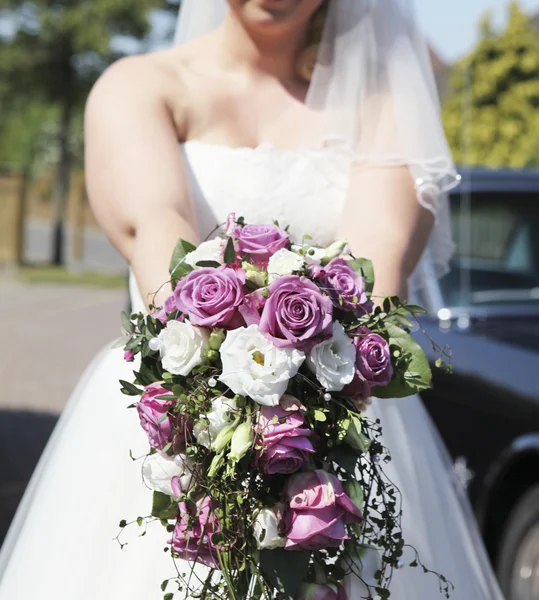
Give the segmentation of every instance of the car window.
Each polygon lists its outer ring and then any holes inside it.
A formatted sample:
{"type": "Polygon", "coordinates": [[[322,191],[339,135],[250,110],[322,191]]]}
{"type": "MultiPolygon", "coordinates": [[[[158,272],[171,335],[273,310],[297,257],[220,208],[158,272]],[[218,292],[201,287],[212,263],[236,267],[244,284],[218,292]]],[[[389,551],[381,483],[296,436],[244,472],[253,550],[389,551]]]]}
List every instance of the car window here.
{"type": "Polygon", "coordinates": [[[470,196],[454,195],[451,199],[452,223],[456,249],[451,272],[440,281],[446,306],[463,306],[512,303],[539,303],[539,193],[504,193],[475,193],[470,196]]]}

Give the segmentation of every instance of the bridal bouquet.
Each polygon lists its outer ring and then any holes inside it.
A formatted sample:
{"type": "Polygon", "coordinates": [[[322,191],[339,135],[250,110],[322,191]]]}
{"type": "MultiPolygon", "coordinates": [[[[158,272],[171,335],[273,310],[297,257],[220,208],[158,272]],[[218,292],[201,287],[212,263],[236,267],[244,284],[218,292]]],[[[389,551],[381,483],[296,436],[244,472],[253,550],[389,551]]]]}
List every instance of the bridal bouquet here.
{"type": "Polygon", "coordinates": [[[172,557],[177,574],[161,586],[167,600],[175,595],[169,591],[175,585],[183,598],[232,599],[356,600],[360,598],[388,598],[391,573],[403,565],[404,541],[401,534],[399,492],[384,475],[383,465],[391,459],[380,442],[381,425],[362,416],[370,398],[406,397],[430,386],[431,375],[427,358],[409,334],[410,316],[424,311],[419,307],[402,305],[397,298],[388,299],[375,308],[370,298],[374,281],[371,263],[351,256],[345,240],[320,249],[306,237],[296,246],[278,225],[253,225],[231,215],[221,235],[196,247],[180,239],[170,266],[173,293],[154,315],[124,315],[125,357],[130,362],[140,355],[133,382],[121,381],[123,393],[139,397],[134,404],[151,448],[142,465],[143,481],[154,491],[151,515],[136,519],[142,528],[151,521],[160,521],[168,533],[163,532],[163,544],[172,557]]]}

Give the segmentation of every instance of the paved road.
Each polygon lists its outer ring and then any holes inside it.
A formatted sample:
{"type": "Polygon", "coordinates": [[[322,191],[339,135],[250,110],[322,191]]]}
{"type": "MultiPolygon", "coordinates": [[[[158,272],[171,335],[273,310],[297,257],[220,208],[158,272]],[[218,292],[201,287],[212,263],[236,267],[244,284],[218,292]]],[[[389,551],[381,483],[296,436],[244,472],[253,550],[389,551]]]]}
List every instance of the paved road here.
{"type": "MultiPolygon", "coordinates": [[[[88,270],[102,271],[112,273],[123,273],[126,269],[125,261],[100,230],[92,229],[86,229],[84,237],[82,267],[88,270]]],[[[46,221],[34,221],[27,222],[25,230],[25,242],[24,257],[26,261],[35,263],[46,262],[50,259],[52,238],[51,233],[51,224],[46,221]]],[[[66,235],[66,256],[69,263],[72,256],[72,232],[67,228],[66,235]]]]}
{"type": "Polygon", "coordinates": [[[0,402],[0,544],[27,482],[60,412],[65,405],[80,376],[95,353],[119,334],[119,314],[126,306],[128,293],[124,290],[104,290],[78,286],[36,286],[0,276],[0,402]]]}

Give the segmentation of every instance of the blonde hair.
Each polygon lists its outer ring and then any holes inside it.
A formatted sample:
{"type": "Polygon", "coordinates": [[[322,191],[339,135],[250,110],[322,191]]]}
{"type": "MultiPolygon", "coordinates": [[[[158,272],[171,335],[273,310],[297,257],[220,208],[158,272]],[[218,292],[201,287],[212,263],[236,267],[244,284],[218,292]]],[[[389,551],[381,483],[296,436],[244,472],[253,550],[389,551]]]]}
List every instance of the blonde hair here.
{"type": "Polygon", "coordinates": [[[305,46],[299,56],[297,63],[297,75],[306,82],[310,82],[318,59],[319,49],[323,34],[329,5],[330,0],[325,0],[314,14],[311,19],[306,36],[305,46]]]}

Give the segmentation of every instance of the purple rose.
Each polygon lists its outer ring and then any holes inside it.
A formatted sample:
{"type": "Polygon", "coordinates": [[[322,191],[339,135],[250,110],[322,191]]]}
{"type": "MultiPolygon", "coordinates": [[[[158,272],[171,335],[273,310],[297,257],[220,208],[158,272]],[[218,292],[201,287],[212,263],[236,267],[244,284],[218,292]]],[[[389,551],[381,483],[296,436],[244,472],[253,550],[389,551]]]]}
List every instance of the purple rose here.
{"type": "Polygon", "coordinates": [[[339,547],[348,537],[345,525],[360,522],[363,518],[360,510],[345,492],[342,482],[335,476],[325,471],[317,470],[298,474],[291,477],[286,484],[285,493],[287,504],[284,516],[284,533],[287,538],[285,549],[292,550],[317,550],[333,547],[339,547]]]}
{"type": "Polygon", "coordinates": [[[346,311],[359,311],[365,313],[370,313],[373,309],[373,304],[367,297],[364,278],[359,275],[355,271],[345,259],[341,258],[335,258],[328,263],[325,267],[315,266],[311,268],[311,272],[315,278],[319,280],[323,288],[331,297],[335,306],[346,311]]]}
{"type": "Polygon", "coordinates": [[[389,384],[393,376],[393,366],[392,366],[389,346],[386,340],[378,334],[372,333],[367,327],[362,327],[353,332],[354,337],[353,342],[356,347],[356,378],[366,383],[371,387],[385,386],[389,384]]]}
{"type": "Polygon", "coordinates": [[[131,350],[125,350],[124,353],[123,357],[126,362],[133,362],[134,360],[134,352],[131,350]]]}
{"type": "Polygon", "coordinates": [[[268,288],[269,296],[263,307],[259,326],[260,330],[278,347],[285,348],[294,348],[307,352],[315,345],[324,339],[330,338],[332,334],[332,303],[329,297],[323,295],[318,287],[311,281],[305,277],[291,276],[278,277],[268,288]]]}
{"type": "Polygon", "coordinates": [[[242,256],[249,255],[254,263],[267,263],[270,257],[279,250],[288,246],[289,242],[289,236],[285,231],[274,225],[246,225],[243,227],[235,227],[233,235],[237,242],[237,249],[242,256]]]}
{"type": "Polygon", "coordinates": [[[245,275],[243,271],[233,269],[224,265],[218,268],[204,268],[191,272],[178,283],[174,293],[178,309],[189,316],[189,320],[193,325],[209,327],[230,327],[238,314],[237,310],[244,298],[244,291],[245,275]]]}
{"type": "Polygon", "coordinates": [[[150,445],[157,450],[162,450],[171,441],[172,431],[172,417],[166,416],[169,410],[174,404],[174,400],[168,401],[161,399],[157,399],[157,396],[169,395],[171,393],[165,389],[158,383],[153,383],[145,388],[146,390],[141,399],[136,405],[141,425],[147,435],[150,445]]]}
{"type": "Polygon", "coordinates": [[[326,584],[308,583],[302,585],[298,594],[294,600],[347,600],[346,592],[343,586],[339,583],[333,584],[326,584]]]}
{"type": "Polygon", "coordinates": [[[219,565],[216,548],[212,541],[212,534],[220,531],[219,521],[215,515],[215,503],[207,496],[197,502],[194,508],[189,511],[184,501],[179,503],[180,516],[176,524],[171,542],[173,550],[179,554],[181,559],[206,565],[211,568],[219,569],[219,565]]]}
{"type": "Polygon", "coordinates": [[[264,406],[261,410],[256,428],[256,430],[260,437],[259,444],[262,448],[256,452],[258,463],[266,475],[281,474],[290,474],[307,467],[309,454],[315,451],[309,438],[313,432],[305,425],[305,417],[298,411],[287,411],[278,406],[274,407],[264,406]],[[273,422],[275,417],[279,418],[277,422],[273,422]]]}

